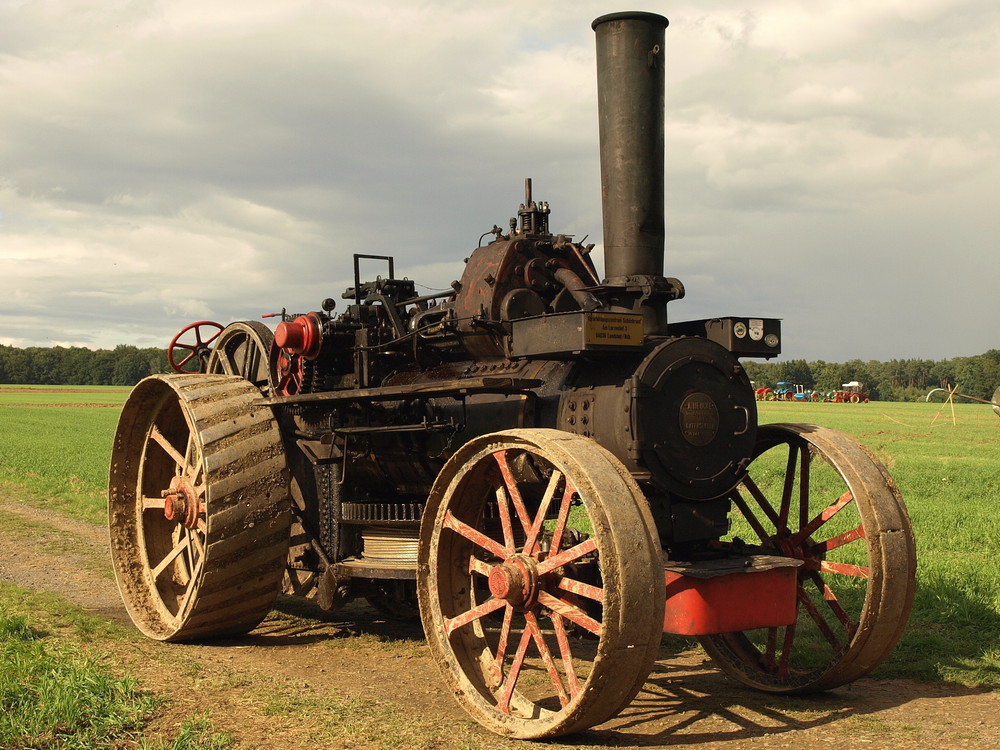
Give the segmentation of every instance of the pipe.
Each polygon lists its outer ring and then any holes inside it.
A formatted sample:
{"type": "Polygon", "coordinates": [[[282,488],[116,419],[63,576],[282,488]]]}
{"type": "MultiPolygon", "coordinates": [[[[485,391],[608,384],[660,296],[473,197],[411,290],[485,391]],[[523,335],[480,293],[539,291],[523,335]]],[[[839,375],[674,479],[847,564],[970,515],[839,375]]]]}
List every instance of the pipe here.
{"type": "Polygon", "coordinates": [[[628,276],[662,277],[664,269],[664,42],[667,19],[657,14],[642,12],[623,12],[601,16],[591,24],[596,34],[599,118],[606,283],[625,284],[628,276]]]}

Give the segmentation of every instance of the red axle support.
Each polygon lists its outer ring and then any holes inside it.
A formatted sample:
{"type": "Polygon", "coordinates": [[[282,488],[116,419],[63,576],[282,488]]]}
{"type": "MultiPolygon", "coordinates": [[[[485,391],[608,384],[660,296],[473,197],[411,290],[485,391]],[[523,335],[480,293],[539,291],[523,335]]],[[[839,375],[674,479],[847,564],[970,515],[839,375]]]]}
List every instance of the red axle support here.
{"type": "Polygon", "coordinates": [[[796,622],[797,571],[802,561],[788,558],[768,557],[748,560],[741,568],[730,565],[728,569],[708,570],[682,564],[668,564],[665,571],[666,593],[664,632],[679,635],[698,636],[743,631],[757,628],[786,626],[796,622]]]}

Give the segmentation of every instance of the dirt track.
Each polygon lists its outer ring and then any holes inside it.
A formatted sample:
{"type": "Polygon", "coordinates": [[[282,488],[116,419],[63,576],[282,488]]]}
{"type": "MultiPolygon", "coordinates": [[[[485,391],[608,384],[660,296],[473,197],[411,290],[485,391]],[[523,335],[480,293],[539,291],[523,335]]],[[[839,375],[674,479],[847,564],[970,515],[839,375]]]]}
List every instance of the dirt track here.
{"type": "MultiPolygon", "coordinates": [[[[677,655],[664,654],[641,694],[617,719],[567,742],[536,745],[499,740],[477,728],[443,689],[418,627],[382,621],[375,613],[357,605],[329,616],[283,599],[262,625],[245,638],[206,645],[164,645],[135,636],[106,646],[149,690],[171,697],[152,728],[168,730],[181,720],[209,710],[217,728],[231,732],[244,747],[438,747],[624,747],[697,746],[706,750],[753,748],[991,748],[1000,747],[1000,694],[906,681],[863,681],[810,700],[777,698],[751,693],[719,674],[697,648],[677,655]]],[[[123,623],[129,622],[110,572],[106,529],[38,511],[9,497],[0,497],[0,577],[31,589],[53,592],[95,613],[123,623]]]]}

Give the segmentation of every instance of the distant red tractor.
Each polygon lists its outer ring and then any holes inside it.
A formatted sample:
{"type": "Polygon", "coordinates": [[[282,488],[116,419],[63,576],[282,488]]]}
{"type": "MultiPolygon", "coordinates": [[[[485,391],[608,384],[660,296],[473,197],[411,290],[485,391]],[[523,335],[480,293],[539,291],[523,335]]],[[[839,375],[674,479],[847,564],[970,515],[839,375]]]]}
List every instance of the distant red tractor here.
{"type": "Polygon", "coordinates": [[[823,400],[835,403],[870,403],[870,398],[862,383],[856,381],[852,381],[842,385],[842,389],[833,391],[823,400]]]}

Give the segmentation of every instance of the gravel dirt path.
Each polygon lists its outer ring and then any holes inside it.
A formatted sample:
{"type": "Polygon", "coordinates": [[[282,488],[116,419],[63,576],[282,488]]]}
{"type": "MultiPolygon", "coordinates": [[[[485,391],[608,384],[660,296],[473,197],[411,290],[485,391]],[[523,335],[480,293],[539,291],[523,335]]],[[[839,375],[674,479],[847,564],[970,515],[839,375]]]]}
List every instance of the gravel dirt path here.
{"type": "MultiPolygon", "coordinates": [[[[358,604],[328,615],[293,600],[282,599],[261,626],[245,637],[206,645],[161,644],[143,638],[129,628],[125,637],[103,644],[113,660],[138,678],[145,688],[168,698],[150,730],[168,732],[182,720],[208,711],[217,728],[232,733],[242,747],[349,748],[428,747],[440,748],[591,747],[643,748],[696,746],[708,750],[748,748],[1000,748],[1000,693],[940,684],[864,679],[828,694],[807,699],[776,698],[747,691],[719,673],[698,648],[671,655],[665,651],[641,694],[618,718],[582,735],[543,745],[497,739],[470,721],[442,686],[418,626],[389,622],[358,604]]],[[[0,493],[0,578],[30,589],[51,592],[102,617],[130,625],[111,573],[107,529],[39,510],[0,493]]]]}

